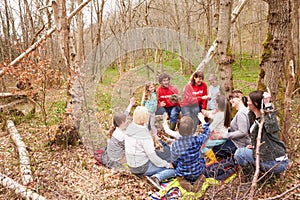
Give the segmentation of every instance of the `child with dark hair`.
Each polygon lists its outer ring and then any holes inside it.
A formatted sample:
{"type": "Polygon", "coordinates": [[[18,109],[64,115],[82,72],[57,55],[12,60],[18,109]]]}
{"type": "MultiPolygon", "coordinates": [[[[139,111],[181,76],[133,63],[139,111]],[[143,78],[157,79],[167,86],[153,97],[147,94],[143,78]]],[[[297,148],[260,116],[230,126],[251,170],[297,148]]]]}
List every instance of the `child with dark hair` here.
{"type": "Polygon", "coordinates": [[[151,82],[146,83],[142,99],[141,104],[143,106],[144,106],[148,109],[149,115],[149,123],[152,133],[156,138],[157,136],[157,129],[155,126],[155,113],[157,109],[157,99],[156,88],[155,83],[150,81],[151,82]]]}
{"type": "MultiPolygon", "coordinates": [[[[223,135],[228,133],[228,130],[230,126],[230,122],[231,112],[230,105],[225,96],[223,95],[218,95],[216,99],[216,108],[215,113],[211,115],[212,121],[209,127],[210,127],[211,134],[210,132],[210,138],[202,149],[202,152],[206,154],[208,152],[212,149],[214,153],[215,154],[220,154],[215,156],[219,157],[226,158],[231,155],[232,156],[234,155],[230,152],[236,150],[236,148],[232,142],[232,141],[225,139],[223,139],[223,135]],[[227,145],[230,150],[229,152],[220,152],[220,149],[227,149],[227,145]],[[235,148],[231,150],[232,146],[233,147],[235,148]],[[222,154],[225,153],[224,155],[222,154]]],[[[207,112],[205,111],[204,111],[203,112],[206,116],[207,112]]],[[[198,113],[201,115],[203,113],[198,113]]]]}
{"type": "Polygon", "coordinates": [[[125,157],[125,135],[122,129],[125,128],[127,116],[128,116],[132,107],[135,103],[135,101],[134,97],[132,97],[128,106],[125,112],[116,114],[113,118],[113,123],[110,132],[111,139],[109,140],[108,144],[103,153],[101,156],[101,164],[102,164],[107,167],[112,168],[123,168],[123,164],[126,162],[125,157]]]}
{"type": "Polygon", "coordinates": [[[201,146],[205,143],[209,136],[208,123],[202,127],[206,130],[201,134],[197,136],[193,136],[194,121],[190,116],[185,116],[181,118],[178,130],[181,137],[174,141],[171,146],[171,158],[175,171],[176,176],[181,185],[185,190],[190,191],[196,192],[201,187],[205,177],[204,178],[205,164],[205,160],[200,151],[201,146]]]}
{"type": "Polygon", "coordinates": [[[261,114],[263,110],[264,116],[264,121],[261,134],[261,145],[259,146],[260,166],[260,170],[264,172],[268,172],[276,174],[279,174],[287,169],[289,161],[286,152],[286,148],[284,143],[280,139],[278,134],[280,129],[277,120],[275,111],[274,111],[272,103],[270,103],[271,96],[270,92],[266,92],[259,90],[249,93],[248,104],[250,124],[250,135],[252,143],[245,148],[239,148],[235,153],[234,157],[239,165],[244,168],[249,167],[254,167],[255,163],[256,156],[255,151],[257,147],[257,138],[259,131],[259,125],[261,122],[261,114]]]}

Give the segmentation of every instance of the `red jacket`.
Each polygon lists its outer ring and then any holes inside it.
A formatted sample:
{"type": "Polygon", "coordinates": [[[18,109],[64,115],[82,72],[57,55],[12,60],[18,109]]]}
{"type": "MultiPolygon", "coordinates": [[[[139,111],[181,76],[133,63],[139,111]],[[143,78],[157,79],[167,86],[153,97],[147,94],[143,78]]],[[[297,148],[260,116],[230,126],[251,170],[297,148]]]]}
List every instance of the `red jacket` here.
{"type": "Polygon", "coordinates": [[[178,89],[175,87],[169,84],[170,85],[166,88],[161,86],[158,87],[156,91],[157,95],[158,102],[158,106],[160,106],[160,102],[164,101],[167,104],[163,107],[169,107],[180,106],[179,101],[175,104],[172,103],[169,99],[170,96],[174,94],[178,94],[178,89]]]}
{"type": "Polygon", "coordinates": [[[206,109],[207,105],[207,100],[202,99],[202,96],[206,96],[207,94],[207,86],[205,82],[202,82],[201,85],[192,85],[190,81],[185,87],[184,90],[184,95],[183,99],[181,103],[181,107],[186,106],[190,106],[198,103],[201,107],[202,109],[206,109]]]}

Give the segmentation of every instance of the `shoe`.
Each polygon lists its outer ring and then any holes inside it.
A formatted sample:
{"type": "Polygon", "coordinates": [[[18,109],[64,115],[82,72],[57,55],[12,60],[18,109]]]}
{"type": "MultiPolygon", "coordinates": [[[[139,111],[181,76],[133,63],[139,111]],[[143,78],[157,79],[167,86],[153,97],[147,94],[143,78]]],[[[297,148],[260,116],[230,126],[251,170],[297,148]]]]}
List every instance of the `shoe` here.
{"type": "Polygon", "coordinates": [[[205,178],[206,178],[203,173],[202,175],[200,175],[198,179],[197,179],[193,185],[192,192],[196,193],[201,189],[204,182],[205,182],[205,178]]]}
{"type": "Polygon", "coordinates": [[[153,186],[157,189],[159,190],[163,189],[160,185],[160,181],[158,180],[159,179],[153,176],[149,177],[150,176],[146,176],[147,179],[151,184],[153,186]]]}

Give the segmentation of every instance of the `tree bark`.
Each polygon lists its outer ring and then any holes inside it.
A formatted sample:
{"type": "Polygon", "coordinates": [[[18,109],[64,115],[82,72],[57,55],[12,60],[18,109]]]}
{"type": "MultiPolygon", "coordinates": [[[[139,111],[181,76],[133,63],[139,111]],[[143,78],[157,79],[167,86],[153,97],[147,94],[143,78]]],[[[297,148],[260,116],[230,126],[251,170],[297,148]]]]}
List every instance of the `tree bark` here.
{"type": "Polygon", "coordinates": [[[22,178],[23,184],[26,185],[34,181],[33,180],[30,164],[30,159],[28,158],[28,154],[26,148],[26,146],[14,125],[13,121],[9,120],[7,122],[7,128],[10,134],[12,140],[13,140],[17,147],[20,160],[20,171],[22,178]]]}
{"type": "Polygon", "coordinates": [[[220,0],[220,15],[218,29],[217,41],[218,45],[219,66],[220,78],[220,89],[221,93],[226,95],[227,93],[231,92],[232,88],[233,88],[232,75],[232,64],[234,60],[233,59],[229,49],[230,49],[229,43],[230,37],[231,20],[230,16],[231,12],[232,2],[231,0],[220,0]]]}
{"type": "MultiPolygon", "coordinates": [[[[218,42],[219,41],[215,40],[209,49],[204,58],[198,66],[196,70],[200,70],[208,64],[212,58],[216,55],[218,47],[218,42]]],[[[244,6],[248,1],[249,0],[244,0],[237,6],[238,7],[234,9],[235,12],[236,13],[231,15],[231,23],[233,23],[235,22],[237,17],[240,13],[244,6]],[[243,4],[243,6],[238,6],[241,4],[243,4]]],[[[220,13],[219,15],[220,0],[215,0],[216,8],[216,13],[214,14],[214,18],[217,26],[216,28],[216,32],[218,36],[219,28],[219,19],[220,13]]]]}
{"type": "Polygon", "coordinates": [[[267,86],[270,89],[273,103],[276,101],[278,89],[278,85],[280,81],[280,77],[283,73],[283,67],[285,64],[284,56],[286,51],[287,45],[288,26],[290,22],[290,11],[289,0],[265,0],[269,4],[268,19],[268,31],[266,39],[264,42],[263,47],[264,47],[261,60],[260,67],[260,71],[258,83],[258,89],[266,90],[267,86]]]}
{"type": "Polygon", "coordinates": [[[1,173],[0,174],[0,181],[3,186],[7,188],[15,191],[15,194],[19,195],[23,198],[27,199],[40,200],[46,200],[46,198],[38,194],[22,185],[5,175],[1,173]]]}

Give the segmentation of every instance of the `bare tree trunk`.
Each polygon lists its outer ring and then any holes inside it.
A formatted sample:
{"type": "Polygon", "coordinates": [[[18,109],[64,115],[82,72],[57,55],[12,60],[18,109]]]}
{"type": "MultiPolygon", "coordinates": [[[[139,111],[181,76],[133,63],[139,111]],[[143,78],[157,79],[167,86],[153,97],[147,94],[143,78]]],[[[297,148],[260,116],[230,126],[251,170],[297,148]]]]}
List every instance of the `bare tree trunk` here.
{"type": "Polygon", "coordinates": [[[30,164],[30,159],[28,158],[28,154],[25,143],[23,142],[21,137],[18,132],[13,122],[14,121],[8,120],[7,123],[7,128],[10,134],[11,138],[14,142],[17,148],[20,160],[20,170],[22,177],[22,181],[24,185],[28,185],[29,183],[33,182],[33,179],[30,164]]]}
{"type": "MultiPolygon", "coordinates": [[[[66,140],[68,143],[73,145],[76,144],[80,137],[78,132],[80,123],[80,116],[77,116],[73,113],[78,112],[72,108],[78,106],[74,102],[73,98],[77,97],[77,93],[73,89],[74,82],[77,78],[77,73],[78,67],[75,61],[76,54],[72,41],[68,40],[70,39],[69,24],[69,20],[66,14],[66,1],[62,0],[55,1],[57,2],[52,1],[52,5],[54,13],[54,17],[58,33],[59,33],[58,38],[60,43],[61,51],[65,61],[65,66],[66,64],[68,70],[67,99],[66,110],[64,120],[61,124],[60,128],[63,134],[67,137],[66,140]]],[[[80,3],[79,7],[82,5],[80,3]]]]}
{"type": "Polygon", "coordinates": [[[217,39],[218,45],[218,53],[220,61],[219,60],[220,82],[220,89],[221,93],[225,94],[230,93],[233,87],[232,76],[232,64],[234,60],[233,59],[229,52],[230,47],[229,46],[230,36],[231,20],[230,16],[231,12],[232,2],[231,0],[220,0],[220,13],[218,33],[217,39]]]}
{"type": "Polygon", "coordinates": [[[269,5],[269,9],[268,24],[269,24],[267,36],[263,46],[264,48],[262,55],[260,66],[260,72],[258,84],[258,89],[266,90],[267,87],[269,87],[271,92],[272,100],[274,103],[276,98],[278,89],[278,83],[282,81],[279,80],[282,74],[285,63],[284,58],[286,48],[287,38],[287,30],[290,18],[290,11],[289,0],[265,0],[269,5]]]}
{"type": "MultiPolygon", "coordinates": [[[[205,56],[205,57],[202,61],[198,66],[196,70],[199,70],[206,66],[212,58],[216,55],[218,48],[219,41],[215,40],[209,49],[205,56]]],[[[244,0],[240,2],[239,2],[238,6],[234,9],[234,13],[236,14],[232,14],[231,21],[231,23],[234,23],[236,20],[236,18],[243,8],[246,3],[248,2],[248,0],[244,0]],[[242,5],[244,6],[240,6],[241,5],[242,5]]],[[[219,19],[220,13],[219,15],[220,0],[215,0],[216,8],[216,13],[214,14],[214,18],[217,24],[216,31],[218,36],[219,30],[219,19]]]]}
{"type": "MultiPolygon", "coordinates": [[[[24,52],[6,66],[2,67],[2,68],[0,71],[0,77],[2,77],[7,69],[7,68],[11,67],[15,65],[22,59],[31,52],[33,51],[44,41],[55,31],[56,31],[56,27],[54,26],[48,30],[46,34],[41,37],[24,52]]],[[[67,21],[71,21],[69,20],[72,19],[77,12],[81,10],[84,6],[88,4],[91,0],[86,0],[81,4],[67,17],[67,21]]]]}
{"type": "MultiPolygon", "coordinates": [[[[84,36],[83,27],[83,15],[81,11],[77,14],[76,18],[77,22],[77,30],[78,28],[76,43],[77,41],[76,50],[77,54],[76,58],[78,62],[79,66],[84,59],[84,49],[83,34],[84,36]]],[[[77,0],[79,6],[82,2],[82,0],[77,0]]]]}
{"type": "Polygon", "coordinates": [[[15,191],[16,194],[21,196],[22,197],[26,199],[44,200],[46,200],[46,198],[36,193],[32,190],[28,189],[24,186],[15,181],[7,176],[1,173],[0,174],[0,181],[3,186],[11,190],[15,191]]]}
{"type": "Polygon", "coordinates": [[[295,81],[295,87],[300,87],[300,82],[297,80],[300,80],[299,60],[299,1],[297,0],[292,0],[292,14],[293,12],[292,21],[293,25],[292,32],[292,37],[294,49],[294,56],[295,64],[294,62],[295,70],[295,76],[296,74],[295,81]]]}
{"type": "Polygon", "coordinates": [[[289,138],[289,131],[291,127],[291,120],[290,120],[292,116],[291,112],[292,108],[292,98],[295,82],[296,77],[295,76],[295,67],[293,61],[294,60],[290,60],[287,70],[286,69],[287,75],[287,85],[285,93],[284,108],[283,127],[283,141],[286,143],[287,138],[289,138]]]}
{"type": "Polygon", "coordinates": [[[8,51],[8,59],[11,60],[12,58],[11,46],[10,29],[9,14],[9,10],[8,10],[9,8],[7,0],[4,0],[5,8],[6,24],[3,23],[4,27],[3,26],[4,32],[5,38],[4,36],[6,43],[6,47],[8,51]]]}

